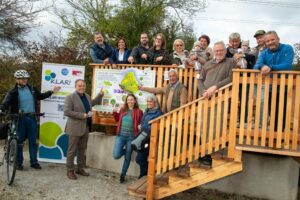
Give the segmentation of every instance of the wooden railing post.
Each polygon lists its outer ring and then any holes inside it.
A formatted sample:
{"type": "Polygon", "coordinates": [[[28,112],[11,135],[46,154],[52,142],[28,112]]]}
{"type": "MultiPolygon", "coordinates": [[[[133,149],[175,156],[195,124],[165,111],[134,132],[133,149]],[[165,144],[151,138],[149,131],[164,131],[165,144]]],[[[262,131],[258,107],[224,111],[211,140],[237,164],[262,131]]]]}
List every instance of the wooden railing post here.
{"type": "Polygon", "coordinates": [[[150,145],[148,163],[148,167],[147,184],[147,188],[146,199],[148,200],[152,200],[153,198],[155,173],[156,164],[157,148],[157,144],[159,125],[159,121],[155,121],[151,126],[151,130],[150,145]]]}
{"type": "Polygon", "coordinates": [[[230,125],[229,136],[228,153],[228,157],[230,158],[234,158],[235,154],[236,138],[236,128],[238,109],[239,91],[239,86],[240,72],[236,71],[233,71],[233,79],[232,94],[232,98],[230,106],[230,125]]]}

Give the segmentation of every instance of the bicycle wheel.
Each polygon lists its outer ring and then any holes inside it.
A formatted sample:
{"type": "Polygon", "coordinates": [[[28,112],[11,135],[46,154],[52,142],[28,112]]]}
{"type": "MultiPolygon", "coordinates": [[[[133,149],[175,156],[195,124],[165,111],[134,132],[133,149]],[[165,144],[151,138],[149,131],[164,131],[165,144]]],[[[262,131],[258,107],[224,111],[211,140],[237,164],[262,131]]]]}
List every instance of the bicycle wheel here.
{"type": "Polygon", "coordinates": [[[14,137],[13,139],[9,140],[7,148],[6,160],[7,178],[7,184],[10,185],[13,183],[16,171],[17,147],[17,141],[14,137]]]}

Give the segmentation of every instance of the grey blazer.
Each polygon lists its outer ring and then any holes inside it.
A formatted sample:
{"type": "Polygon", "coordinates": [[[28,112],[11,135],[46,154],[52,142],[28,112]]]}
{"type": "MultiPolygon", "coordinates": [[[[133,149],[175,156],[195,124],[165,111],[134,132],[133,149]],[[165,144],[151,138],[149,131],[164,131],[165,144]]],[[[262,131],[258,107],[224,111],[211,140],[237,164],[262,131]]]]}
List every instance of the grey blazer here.
{"type": "MultiPolygon", "coordinates": [[[[86,113],[84,106],[77,92],[75,90],[75,92],[69,95],[65,98],[64,107],[64,115],[68,117],[65,129],[65,131],[68,135],[75,136],[80,136],[84,135],[86,131],[86,126],[87,120],[88,119],[84,118],[84,113],[86,113]]],[[[91,100],[91,97],[87,94],[85,94],[89,102],[91,107],[96,104],[100,104],[102,99],[102,96],[98,95],[95,99],[91,100]]]]}

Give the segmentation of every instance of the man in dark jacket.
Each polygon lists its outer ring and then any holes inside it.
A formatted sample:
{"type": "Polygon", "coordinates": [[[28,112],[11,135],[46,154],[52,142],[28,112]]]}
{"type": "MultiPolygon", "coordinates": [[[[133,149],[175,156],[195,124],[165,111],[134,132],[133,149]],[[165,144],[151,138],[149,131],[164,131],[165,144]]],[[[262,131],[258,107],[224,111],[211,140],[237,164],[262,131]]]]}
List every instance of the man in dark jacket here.
{"type": "Polygon", "coordinates": [[[90,50],[90,54],[92,59],[94,63],[109,64],[109,59],[113,51],[113,49],[110,45],[106,43],[102,34],[98,32],[94,34],[94,39],[95,43],[92,46],[90,50]]]}
{"type": "MultiPolygon", "coordinates": [[[[241,47],[241,37],[239,33],[231,33],[229,37],[229,47],[227,48],[226,57],[229,58],[233,58],[236,60],[238,60],[242,58],[246,59],[247,63],[247,69],[253,69],[253,67],[255,63],[255,55],[248,53],[240,53],[238,52],[241,47]]],[[[240,67],[242,68],[241,65],[240,67]]]]}
{"type": "Polygon", "coordinates": [[[26,70],[19,70],[15,72],[14,76],[16,80],[16,84],[14,88],[9,91],[6,95],[0,107],[2,111],[10,110],[10,113],[19,113],[20,111],[25,114],[19,118],[17,133],[18,139],[17,162],[17,170],[23,170],[23,143],[27,137],[28,138],[29,144],[30,164],[32,168],[37,169],[42,169],[37,160],[37,149],[36,140],[37,128],[37,124],[35,116],[29,114],[37,111],[37,100],[42,100],[51,96],[53,93],[58,91],[61,88],[57,86],[54,87],[53,91],[49,91],[42,93],[35,88],[27,84],[28,79],[30,76],[26,70]]]}
{"type": "Polygon", "coordinates": [[[148,64],[151,62],[149,50],[149,39],[147,33],[141,33],[140,38],[140,43],[138,46],[134,47],[131,53],[129,59],[128,57],[128,61],[129,63],[142,64],[148,64]]]}

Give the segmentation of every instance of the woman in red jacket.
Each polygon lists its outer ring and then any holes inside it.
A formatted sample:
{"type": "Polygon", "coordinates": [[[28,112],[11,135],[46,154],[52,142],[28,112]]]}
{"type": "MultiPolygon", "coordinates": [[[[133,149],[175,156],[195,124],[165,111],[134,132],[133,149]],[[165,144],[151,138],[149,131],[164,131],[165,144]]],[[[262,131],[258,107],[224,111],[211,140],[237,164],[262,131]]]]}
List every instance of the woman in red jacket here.
{"type": "Polygon", "coordinates": [[[132,140],[137,136],[139,132],[138,127],[141,121],[143,114],[142,110],[139,109],[138,103],[136,97],[132,94],[128,94],[126,98],[124,106],[118,111],[117,107],[113,113],[114,117],[118,123],[117,130],[117,134],[113,153],[114,159],[120,159],[124,154],[125,158],[122,168],[120,179],[120,183],[123,183],[125,180],[125,176],[130,164],[132,150],[131,145],[132,140]]]}

